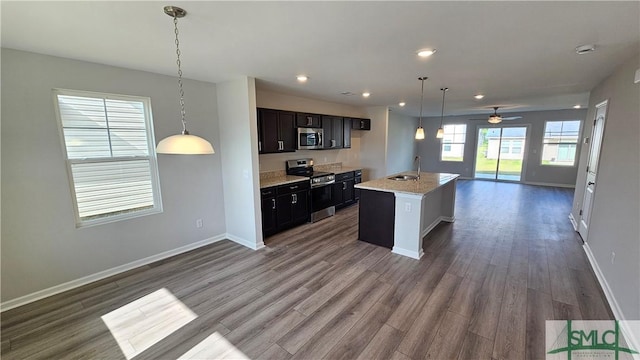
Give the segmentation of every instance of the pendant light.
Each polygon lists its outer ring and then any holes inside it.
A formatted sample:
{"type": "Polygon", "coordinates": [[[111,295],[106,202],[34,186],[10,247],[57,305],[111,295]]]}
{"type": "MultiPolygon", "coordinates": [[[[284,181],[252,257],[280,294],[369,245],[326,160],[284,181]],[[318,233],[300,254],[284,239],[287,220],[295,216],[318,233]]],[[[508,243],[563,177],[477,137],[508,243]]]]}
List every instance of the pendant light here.
{"type": "Polygon", "coordinates": [[[181,114],[182,130],[181,134],[170,136],[160,141],[157,146],[156,152],[162,154],[185,154],[189,155],[196,154],[214,154],[214,150],[211,144],[206,140],[200,137],[194,135],[190,135],[186,128],[184,96],[181,65],[177,23],[177,19],[185,16],[187,12],[183,9],[175,6],[164,6],[164,12],[173,18],[175,38],[178,72],[178,85],[180,97],[181,114]]]}
{"type": "Polygon", "coordinates": [[[415,138],[417,140],[421,140],[425,138],[425,134],[424,130],[422,126],[422,113],[423,109],[424,87],[424,80],[428,79],[428,77],[422,77],[417,78],[422,82],[421,91],[421,102],[420,111],[419,126],[416,131],[415,138]]]}
{"type": "Polygon", "coordinates": [[[445,87],[440,89],[443,93],[442,107],[441,114],[441,121],[440,126],[437,132],[436,137],[437,138],[443,138],[444,134],[443,123],[443,116],[444,112],[445,96],[447,90],[448,92],[448,88],[445,87]]]}

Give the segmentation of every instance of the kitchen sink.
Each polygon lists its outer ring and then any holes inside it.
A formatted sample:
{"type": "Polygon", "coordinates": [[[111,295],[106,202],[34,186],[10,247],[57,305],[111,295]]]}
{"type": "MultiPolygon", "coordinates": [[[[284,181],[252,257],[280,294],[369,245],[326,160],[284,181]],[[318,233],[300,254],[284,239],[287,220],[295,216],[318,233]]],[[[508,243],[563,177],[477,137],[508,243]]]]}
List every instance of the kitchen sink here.
{"type": "Polygon", "coordinates": [[[388,179],[392,180],[401,181],[416,180],[419,178],[415,175],[395,175],[397,176],[389,177],[388,179]]]}

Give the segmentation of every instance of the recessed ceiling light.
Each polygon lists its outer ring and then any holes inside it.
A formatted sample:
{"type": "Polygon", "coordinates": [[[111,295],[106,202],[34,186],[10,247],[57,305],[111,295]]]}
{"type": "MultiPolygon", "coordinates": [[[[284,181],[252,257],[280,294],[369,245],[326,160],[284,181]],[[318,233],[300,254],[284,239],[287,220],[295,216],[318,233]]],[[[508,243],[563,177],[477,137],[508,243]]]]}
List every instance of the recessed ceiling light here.
{"type": "Polygon", "coordinates": [[[305,82],[309,79],[308,76],[304,75],[299,75],[296,77],[299,82],[305,82]]]}
{"type": "Polygon", "coordinates": [[[473,97],[478,100],[485,98],[484,97],[484,95],[480,94],[478,94],[473,97]]]}
{"type": "Polygon", "coordinates": [[[362,95],[363,97],[368,98],[371,94],[368,92],[363,92],[362,95]]]}
{"type": "Polygon", "coordinates": [[[397,104],[401,107],[403,107],[407,104],[404,102],[399,102],[399,104],[397,104]]]}
{"type": "Polygon", "coordinates": [[[580,109],[581,107],[581,105],[577,104],[578,105],[574,105],[573,108],[576,109],[580,109]]]}
{"type": "Polygon", "coordinates": [[[581,55],[595,51],[596,46],[593,44],[587,44],[585,45],[581,45],[576,47],[575,49],[576,53],[581,55]]]}
{"type": "Polygon", "coordinates": [[[436,49],[422,49],[417,51],[417,55],[421,57],[428,57],[436,53],[436,49]]]}

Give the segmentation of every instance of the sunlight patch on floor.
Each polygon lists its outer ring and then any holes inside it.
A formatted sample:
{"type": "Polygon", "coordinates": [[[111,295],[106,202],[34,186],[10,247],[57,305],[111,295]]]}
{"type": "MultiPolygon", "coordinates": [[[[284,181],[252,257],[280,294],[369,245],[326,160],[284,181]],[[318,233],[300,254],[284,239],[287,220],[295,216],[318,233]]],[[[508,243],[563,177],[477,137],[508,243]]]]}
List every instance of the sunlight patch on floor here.
{"type": "Polygon", "coordinates": [[[141,353],[196,318],[198,316],[166,289],[162,288],[115,310],[103,316],[102,319],[109,329],[128,360],[141,353]]]}
{"type": "Polygon", "coordinates": [[[181,360],[194,359],[224,359],[247,360],[250,358],[244,354],[220,334],[216,331],[187,352],[178,358],[181,360]]]}

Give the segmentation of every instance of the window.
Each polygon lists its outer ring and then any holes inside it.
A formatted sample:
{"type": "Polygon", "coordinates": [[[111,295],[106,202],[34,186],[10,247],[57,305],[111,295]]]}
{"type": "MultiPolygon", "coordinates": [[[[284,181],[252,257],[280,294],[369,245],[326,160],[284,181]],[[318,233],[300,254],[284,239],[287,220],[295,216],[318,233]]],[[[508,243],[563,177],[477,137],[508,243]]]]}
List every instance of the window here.
{"type": "Polygon", "coordinates": [[[162,211],[161,206],[150,104],[150,98],[102,94],[64,90],[54,90],[54,97],[75,207],[77,227],[108,222],[162,211]]]}
{"type": "Polygon", "coordinates": [[[541,165],[572,166],[575,164],[575,158],[581,122],[580,120],[573,120],[571,121],[547,121],[545,124],[545,130],[543,140],[543,145],[541,161],[541,165]]]}
{"type": "Polygon", "coordinates": [[[466,137],[466,125],[463,124],[459,125],[443,125],[444,133],[441,146],[441,161],[457,161],[462,162],[464,157],[464,148],[466,137]]]}

